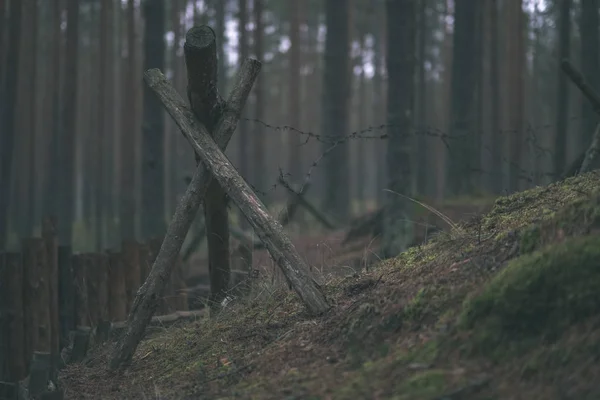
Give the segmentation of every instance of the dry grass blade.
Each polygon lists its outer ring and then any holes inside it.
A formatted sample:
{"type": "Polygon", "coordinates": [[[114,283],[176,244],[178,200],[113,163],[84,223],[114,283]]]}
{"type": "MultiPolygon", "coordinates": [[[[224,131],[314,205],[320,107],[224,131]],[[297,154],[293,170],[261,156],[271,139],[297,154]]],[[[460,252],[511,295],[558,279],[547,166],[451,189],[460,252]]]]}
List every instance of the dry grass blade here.
{"type": "Polygon", "coordinates": [[[421,206],[437,216],[449,225],[455,233],[464,234],[463,230],[456,224],[447,216],[440,211],[431,206],[410,197],[388,189],[383,189],[386,191],[407,199],[421,206]]]}

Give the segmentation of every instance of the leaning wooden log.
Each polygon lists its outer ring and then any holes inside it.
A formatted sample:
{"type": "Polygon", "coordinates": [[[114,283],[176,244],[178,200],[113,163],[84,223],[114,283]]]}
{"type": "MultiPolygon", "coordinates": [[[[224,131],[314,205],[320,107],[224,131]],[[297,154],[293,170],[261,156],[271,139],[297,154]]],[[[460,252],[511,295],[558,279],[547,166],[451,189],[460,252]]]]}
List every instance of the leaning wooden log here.
{"type": "Polygon", "coordinates": [[[337,228],[334,223],[328,220],[328,218],[321,212],[311,203],[305,198],[304,193],[299,193],[295,191],[284,181],[281,176],[278,181],[289,191],[291,195],[295,197],[299,204],[303,206],[321,225],[327,229],[331,230],[335,230],[337,228]]]}
{"type": "Polygon", "coordinates": [[[24,378],[27,374],[24,344],[23,277],[22,260],[21,253],[0,253],[0,354],[0,381],[16,382],[24,378]]]}
{"type": "MultiPolygon", "coordinates": [[[[569,60],[563,59],[561,63],[561,67],[563,71],[581,91],[590,103],[595,112],[600,116],[600,96],[586,80],[584,76],[571,64],[569,60]]],[[[587,150],[577,158],[575,162],[563,174],[563,178],[587,172],[593,168],[595,159],[600,151],[600,125],[598,125],[594,133],[592,142],[587,150]]]]}
{"type": "Polygon", "coordinates": [[[579,174],[582,174],[588,172],[593,169],[594,161],[597,157],[600,152],[600,124],[598,124],[595,131],[590,147],[586,150],[584,158],[582,162],[579,170],[579,174]]]}
{"type": "Polygon", "coordinates": [[[329,305],[319,285],[310,275],[308,268],[285,233],[280,223],[270,216],[266,208],[250,187],[237,172],[203,126],[199,124],[175,90],[160,71],[156,69],[152,69],[145,72],[145,80],[150,87],[159,97],[167,110],[191,144],[195,151],[227,194],[239,208],[278,264],[292,287],[300,297],[310,314],[320,314],[329,309],[329,305]]]}
{"type": "MultiPolygon", "coordinates": [[[[115,369],[122,365],[129,363],[157,306],[157,300],[162,294],[166,282],[176,264],[180,249],[212,178],[201,163],[197,168],[187,189],[179,202],[156,260],[148,278],[138,293],[128,319],[128,328],[116,345],[110,360],[110,368],[115,369]]],[[[237,80],[228,100],[227,106],[215,131],[215,140],[221,148],[225,149],[237,125],[241,112],[254,82],[260,70],[260,62],[253,60],[245,60],[238,74],[237,80]]],[[[194,122],[194,116],[185,104],[181,101],[182,110],[194,122]]]]}
{"type": "Polygon", "coordinates": [[[592,106],[595,112],[600,116],[600,96],[592,87],[586,80],[584,76],[571,64],[569,60],[563,59],[561,63],[561,67],[563,71],[581,91],[588,100],[592,106]]]}

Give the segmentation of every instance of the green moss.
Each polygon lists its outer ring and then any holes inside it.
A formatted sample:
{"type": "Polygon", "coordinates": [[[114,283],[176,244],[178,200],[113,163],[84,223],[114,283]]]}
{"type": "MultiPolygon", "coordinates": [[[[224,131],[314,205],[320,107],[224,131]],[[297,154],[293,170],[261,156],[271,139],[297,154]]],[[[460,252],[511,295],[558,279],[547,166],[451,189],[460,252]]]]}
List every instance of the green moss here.
{"type": "Polygon", "coordinates": [[[526,229],[525,229],[521,236],[520,243],[520,248],[521,254],[525,254],[530,253],[538,246],[540,239],[540,229],[538,225],[534,225],[526,229]]]}
{"type": "Polygon", "coordinates": [[[480,294],[467,300],[459,317],[459,326],[465,329],[473,329],[476,347],[483,351],[493,353],[502,343],[503,351],[510,347],[523,345],[539,339],[556,340],[569,325],[583,320],[600,312],[600,297],[597,292],[600,285],[600,236],[589,237],[570,239],[562,244],[523,256],[513,261],[487,285],[480,294]]]}
{"type": "Polygon", "coordinates": [[[398,396],[393,397],[398,400],[423,399],[435,397],[443,393],[446,387],[446,373],[441,370],[429,370],[412,376],[402,383],[398,391],[397,390],[398,396]]]}

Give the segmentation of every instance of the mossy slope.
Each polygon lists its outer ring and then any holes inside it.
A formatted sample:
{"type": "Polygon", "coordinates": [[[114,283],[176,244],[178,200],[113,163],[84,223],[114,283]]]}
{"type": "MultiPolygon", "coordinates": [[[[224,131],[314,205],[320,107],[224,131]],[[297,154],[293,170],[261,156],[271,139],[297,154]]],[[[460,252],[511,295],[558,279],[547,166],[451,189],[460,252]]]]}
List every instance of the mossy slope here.
{"type": "Polygon", "coordinates": [[[498,199],[491,213],[462,225],[460,231],[442,234],[428,244],[414,248],[363,273],[329,280],[326,290],[335,307],[321,318],[308,318],[293,294],[277,291],[245,304],[238,304],[214,320],[204,320],[168,330],[142,343],[127,374],[111,375],[103,370],[104,354],[101,348],[95,356],[96,363],[70,367],[61,374],[71,398],[138,398],[311,399],[564,399],[600,399],[597,382],[600,377],[600,296],[593,295],[600,290],[600,238],[596,235],[600,222],[600,182],[598,174],[592,173],[498,199]]]}

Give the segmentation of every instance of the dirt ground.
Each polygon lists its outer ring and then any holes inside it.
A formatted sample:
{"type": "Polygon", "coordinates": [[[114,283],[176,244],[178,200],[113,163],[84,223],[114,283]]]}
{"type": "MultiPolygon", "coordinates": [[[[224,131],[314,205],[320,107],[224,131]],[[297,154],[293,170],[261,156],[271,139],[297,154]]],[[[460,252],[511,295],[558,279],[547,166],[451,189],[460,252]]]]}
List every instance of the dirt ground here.
{"type": "Polygon", "coordinates": [[[332,307],[324,316],[309,317],[295,295],[266,280],[257,279],[248,298],[233,303],[217,316],[203,318],[156,332],[141,343],[129,368],[116,373],[107,372],[106,362],[110,344],[95,349],[84,363],[69,366],[61,372],[60,381],[68,399],[519,399],[600,399],[600,297],[596,295],[600,286],[600,174],[592,173],[558,183],[497,199],[491,211],[438,234],[427,243],[365,269],[328,277],[323,286],[332,307]]]}

